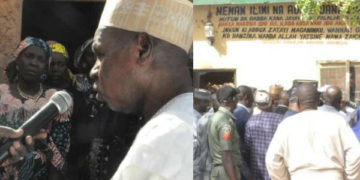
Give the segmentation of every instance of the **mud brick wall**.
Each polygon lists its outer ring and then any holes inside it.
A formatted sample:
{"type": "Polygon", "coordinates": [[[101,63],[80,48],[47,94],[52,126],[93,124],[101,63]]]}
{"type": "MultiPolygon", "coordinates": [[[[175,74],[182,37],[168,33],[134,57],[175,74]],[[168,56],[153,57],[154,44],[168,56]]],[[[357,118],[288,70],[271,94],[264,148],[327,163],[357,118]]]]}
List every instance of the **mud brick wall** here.
{"type": "Polygon", "coordinates": [[[7,64],[10,60],[13,52],[17,46],[20,40],[21,34],[21,20],[22,4],[23,0],[0,0],[0,83],[7,82],[7,79],[3,72],[7,64]]]}

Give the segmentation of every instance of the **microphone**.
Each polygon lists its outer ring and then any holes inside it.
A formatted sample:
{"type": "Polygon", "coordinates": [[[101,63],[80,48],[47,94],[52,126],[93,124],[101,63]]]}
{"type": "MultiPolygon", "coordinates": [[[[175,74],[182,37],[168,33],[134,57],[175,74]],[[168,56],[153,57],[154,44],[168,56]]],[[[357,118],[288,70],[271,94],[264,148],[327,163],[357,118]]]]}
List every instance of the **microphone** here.
{"type": "Polygon", "coordinates": [[[64,113],[68,110],[72,103],[72,98],[67,92],[63,91],[59,91],[54,93],[47,103],[21,126],[19,129],[23,129],[24,132],[22,136],[16,139],[9,139],[4,140],[0,147],[0,164],[10,157],[9,149],[12,145],[14,141],[18,140],[22,140],[24,143],[25,137],[29,135],[32,136],[38,133],[38,131],[57,116],[60,114],[64,113]]]}

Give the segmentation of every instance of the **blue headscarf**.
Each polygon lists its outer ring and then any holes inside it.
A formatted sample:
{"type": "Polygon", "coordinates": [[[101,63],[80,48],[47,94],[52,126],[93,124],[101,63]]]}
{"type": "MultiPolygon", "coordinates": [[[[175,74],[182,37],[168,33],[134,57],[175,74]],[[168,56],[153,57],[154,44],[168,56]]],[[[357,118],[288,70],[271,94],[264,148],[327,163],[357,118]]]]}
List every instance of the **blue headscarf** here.
{"type": "MultiPolygon", "coordinates": [[[[36,46],[41,48],[45,51],[46,55],[46,59],[48,63],[49,61],[51,56],[51,52],[48,46],[45,42],[44,40],[37,38],[31,37],[27,37],[22,41],[21,41],[18,47],[13,54],[14,60],[8,64],[5,70],[5,72],[9,80],[9,82],[15,82],[17,79],[18,73],[19,73],[16,67],[16,61],[21,52],[30,46],[36,46]]],[[[43,81],[45,76],[43,76],[42,79],[43,81]]]]}

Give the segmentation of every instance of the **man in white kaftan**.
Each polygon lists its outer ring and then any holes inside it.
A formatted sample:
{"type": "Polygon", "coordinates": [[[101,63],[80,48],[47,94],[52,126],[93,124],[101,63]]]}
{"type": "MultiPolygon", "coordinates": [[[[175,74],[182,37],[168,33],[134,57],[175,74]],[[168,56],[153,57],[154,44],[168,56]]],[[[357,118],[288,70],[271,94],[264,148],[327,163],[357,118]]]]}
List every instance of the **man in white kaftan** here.
{"type": "Polygon", "coordinates": [[[342,117],[332,113],[316,110],[318,99],[316,89],[313,85],[304,83],[300,85],[297,91],[297,100],[299,105],[300,113],[287,118],[279,125],[270,145],[267,152],[266,159],[266,165],[270,176],[272,180],[355,180],[360,180],[360,145],[350,127],[342,117]]]}

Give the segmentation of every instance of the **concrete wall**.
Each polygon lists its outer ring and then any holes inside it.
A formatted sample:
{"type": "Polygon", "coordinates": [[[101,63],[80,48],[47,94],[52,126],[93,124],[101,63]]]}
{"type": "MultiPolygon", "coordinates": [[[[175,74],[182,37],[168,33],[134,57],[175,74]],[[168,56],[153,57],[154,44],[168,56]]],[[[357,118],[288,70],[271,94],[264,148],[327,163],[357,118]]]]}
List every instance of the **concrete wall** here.
{"type": "Polygon", "coordinates": [[[283,84],[286,90],[290,88],[294,79],[307,79],[320,80],[319,66],[318,61],[338,60],[343,61],[347,60],[356,61],[360,59],[360,38],[346,39],[345,34],[359,34],[360,29],[353,27],[350,33],[330,33],[327,28],[345,28],[346,26],[339,20],[328,20],[338,15],[330,11],[321,16],[320,20],[315,23],[306,25],[297,20],[291,21],[285,20],[288,17],[299,17],[299,14],[291,14],[288,7],[295,4],[268,4],[264,5],[229,5],[207,6],[194,6],[194,69],[229,69],[236,68],[236,80],[237,85],[244,84],[267,90],[271,84],[283,84]],[[205,41],[204,26],[209,9],[212,13],[211,21],[215,24],[215,41],[212,47],[205,41]],[[291,28],[324,28],[322,33],[311,33],[320,35],[321,39],[305,39],[299,35],[308,33],[291,33],[291,28]],[[274,34],[278,37],[274,39],[260,39],[258,34],[274,34]],[[288,28],[287,32],[269,33],[270,28],[288,28]],[[254,27],[262,27],[266,28],[266,32],[249,32],[249,29],[254,27]],[[273,10],[274,6],[283,6],[283,14],[274,14],[273,10]],[[230,13],[230,7],[245,8],[244,14],[238,13],[234,10],[230,13]],[[235,32],[227,33],[223,32],[225,28],[239,28],[239,32],[235,32]],[[256,34],[254,38],[246,37],[242,38],[233,34],[256,34]],[[264,11],[261,15],[259,6],[269,6],[269,12],[264,11]],[[236,21],[220,19],[226,17],[237,17],[240,18],[236,21]],[[267,17],[266,21],[256,20],[250,20],[250,18],[258,18],[261,17],[267,17]],[[272,16],[282,17],[283,20],[268,20],[272,16]],[[226,11],[222,10],[222,14],[215,12],[221,12],[216,7],[225,7],[226,11]],[[342,37],[326,37],[329,35],[342,35],[342,37]],[[231,38],[224,38],[224,34],[229,34],[231,38]],[[247,20],[241,21],[241,17],[247,17],[247,20]],[[242,28],[247,28],[246,32],[242,33],[242,28]],[[285,36],[296,35],[289,39],[285,36]],[[252,13],[250,15],[250,9],[252,9],[252,13]]]}

